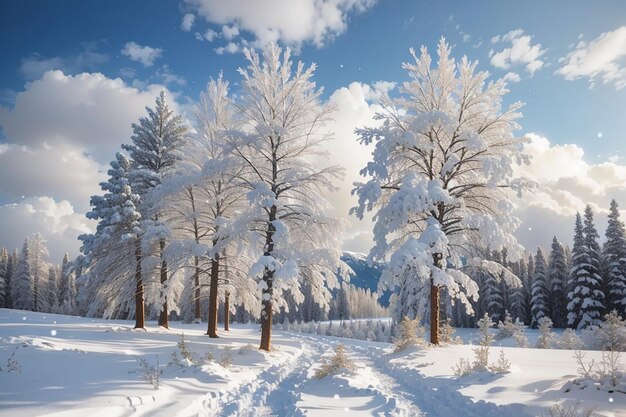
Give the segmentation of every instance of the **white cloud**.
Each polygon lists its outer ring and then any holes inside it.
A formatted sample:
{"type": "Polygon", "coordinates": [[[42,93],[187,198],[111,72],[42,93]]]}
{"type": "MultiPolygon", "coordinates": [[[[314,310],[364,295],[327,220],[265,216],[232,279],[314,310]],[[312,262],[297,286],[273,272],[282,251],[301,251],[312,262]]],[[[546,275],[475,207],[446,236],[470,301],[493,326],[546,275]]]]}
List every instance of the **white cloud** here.
{"type": "Polygon", "coordinates": [[[375,113],[382,111],[381,106],[376,102],[384,93],[394,87],[395,83],[379,81],[372,86],[357,82],[352,82],[349,86],[340,88],[334,91],[329,99],[329,104],[335,106],[336,110],[333,114],[334,121],[327,128],[334,133],[334,139],[326,145],[325,149],[329,152],[328,158],[324,158],[319,162],[320,166],[327,166],[333,164],[340,165],[345,168],[345,177],[340,181],[336,181],[335,185],[339,190],[329,195],[329,199],[335,208],[338,216],[347,220],[351,224],[346,232],[343,249],[348,250],[367,253],[372,245],[372,222],[369,216],[362,221],[353,216],[348,215],[349,210],[357,204],[357,198],[351,195],[354,182],[365,180],[358,174],[371,158],[372,147],[367,147],[359,144],[354,129],[358,127],[375,126],[378,122],[373,120],[375,113]]]}
{"type": "Polygon", "coordinates": [[[539,58],[545,54],[546,50],[541,48],[541,44],[532,44],[532,36],[524,34],[523,30],[517,29],[510,32],[502,36],[496,36],[490,40],[493,44],[502,43],[510,44],[511,45],[498,52],[493,50],[490,52],[491,64],[497,68],[508,69],[519,65],[524,67],[531,75],[543,66],[544,62],[539,58]]]}
{"type": "Polygon", "coordinates": [[[212,29],[208,29],[203,36],[203,38],[207,40],[209,42],[211,42],[218,37],[219,37],[219,34],[215,31],[212,29]]]}
{"type": "Polygon", "coordinates": [[[547,138],[532,133],[527,135],[531,139],[531,143],[525,145],[525,151],[533,157],[530,165],[516,168],[516,174],[524,176],[537,182],[539,186],[536,192],[524,196],[520,199],[513,198],[517,215],[523,222],[517,233],[520,242],[531,250],[539,245],[548,246],[554,235],[571,246],[572,241],[575,213],[583,211],[586,204],[591,204],[598,215],[596,226],[602,237],[606,223],[606,215],[611,198],[615,198],[622,208],[626,209],[626,166],[617,164],[618,160],[613,158],[598,164],[591,164],[585,161],[583,148],[574,144],[552,145],[547,138]]]}
{"type": "MultiPolygon", "coordinates": [[[[50,242],[51,251],[60,256],[66,250],[76,255],[78,248],[77,234],[89,231],[89,224],[82,213],[88,210],[90,195],[101,193],[99,182],[106,180],[108,165],[123,142],[128,142],[132,133],[131,124],[145,114],[145,106],[152,106],[162,86],[150,85],[143,91],[128,86],[120,79],[110,79],[99,73],[69,76],[60,71],[49,71],[40,79],[27,84],[25,90],[19,93],[12,108],[0,107],[0,124],[7,143],[0,144],[0,201],[15,202],[0,206],[0,246],[12,247],[20,244],[25,236],[39,230],[50,242]]],[[[179,106],[170,100],[173,110],[179,111],[179,106]]],[[[169,73],[165,67],[164,78],[169,73]]]]}
{"type": "Polygon", "coordinates": [[[152,105],[162,86],[153,84],[143,91],[128,86],[120,79],[110,79],[99,73],[85,73],[74,76],[65,75],[62,71],[49,71],[40,79],[26,85],[26,89],[18,94],[13,108],[0,107],[0,125],[4,132],[7,142],[37,148],[45,142],[51,145],[62,144],[72,144],[82,152],[86,152],[98,161],[109,162],[119,148],[122,142],[128,141],[132,132],[131,124],[145,114],[145,106],[152,105]]]}
{"type": "Polygon", "coordinates": [[[61,263],[64,252],[68,252],[72,256],[78,255],[80,243],[77,239],[78,235],[91,232],[95,229],[94,222],[87,219],[83,214],[75,213],[71,204],[64,200],[58,202],[49,197],[31,197],[14,204],[0,205],[0,230],[2,230],[0,245],[10,248],[16,248],[20,249],[26,236],[40,232],[47,241],[50,254],[50,262],[61,263]]]}
{"type": "Polygon", "coordinates": [[[222,33],[223,37],[227,40],[231,40],[235,38],[239,35],[239,31],[238,27],[235,24],[231,26],[229,25],[223,25],[222,28],[222,33]]]}
{"type": "Polygon", "coordinates": [[[163,49],[159,48],[154,48],[147,46],[143,46],[133,41],[126,43],[124,47],[121,52],[124,55],[129,57],[133,61],[137,61],[142,63],[146,67],[152,66],[154,63],[154,61],[162,56],[163,49]]]}
{"type": "Polygon", "coordinates": [[[614,31],[603,33],[595,39],[588,43],[581,40],[576,46],[575,49],[559,60],[564,65],[555,72],[561,75],[567,80],[575,80],[581,78],[589,78],[590,86],[594,86],[597,79],[601,79],[604,84],[613,84],[618,91],[626,87],[626,63],[624,59],[626,55],[626,26],[622,26],[614,31]]]}
{"type": "Polygon", "coordinates": [[[521,77],[517,73],[513,72],[508,72],[508,73],[504,75],[503,80],[512,83],[517,83],[521,81],[521,77]]]}
{"type": "Polygon", "coordinates": [[[183,16],[183,18],[181,24],[181,30],[186,31],[184,32],[189,32],[193,26],[195,22],[195,15],[191,14],[192,13],[188,13],[183,16]]]}
{"type": "MultiPolygon", "coordinates": [[[[186,0],[187,4],[193,8],[198,15],[204,17],[207,22],[218,25],[232,25],[237,24],[237,30],[251,33],[255,39],[252,45],[261,46],[271,42],[280,41],[297,47],[303,43],[311,43],[320,47],[335,36],[342,34],[347,28],[349,14],[356,12],[362,12],[370,8],[375,4],[377,0],[276,0],[251,2],[247,0],[231,0],[226,2],[219,0],[186,0]]],[[[228,33],[233,35],[233,40],[236,34],[228,33]]]]}
{"type": "Polygon", "coordinates": [[[222,47],[215,48],[215,52],[219,55],[221,55],[225,53],[233,54],[239,52],[241,49],[239,45],[233,42],[229,42],[226,46],[222,47]]]}

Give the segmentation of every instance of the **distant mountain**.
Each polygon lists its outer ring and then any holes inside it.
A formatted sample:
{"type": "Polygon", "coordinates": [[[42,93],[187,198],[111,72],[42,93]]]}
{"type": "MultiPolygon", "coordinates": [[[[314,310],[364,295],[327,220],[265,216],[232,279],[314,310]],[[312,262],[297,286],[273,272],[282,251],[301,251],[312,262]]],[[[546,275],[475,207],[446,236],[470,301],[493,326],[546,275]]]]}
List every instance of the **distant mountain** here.
{"type": "MultiPolygon", "coordinates": [[[[374,262],[372,266],[369,266],[367,260],[367,256],[361,253],[349,252],[345,251],[341,257],[342,260],[352,268],[355,273],[356,274],[350,277],[350,283],[356,287],[361,288],[367,288],[374,292],[376,292],[384,266],[384,263],[378,262],[374,262]]],[[[379,303],[383,306],[387,307],[389,305],[390,291],[385,291],[379,298],[379,303]]]]}

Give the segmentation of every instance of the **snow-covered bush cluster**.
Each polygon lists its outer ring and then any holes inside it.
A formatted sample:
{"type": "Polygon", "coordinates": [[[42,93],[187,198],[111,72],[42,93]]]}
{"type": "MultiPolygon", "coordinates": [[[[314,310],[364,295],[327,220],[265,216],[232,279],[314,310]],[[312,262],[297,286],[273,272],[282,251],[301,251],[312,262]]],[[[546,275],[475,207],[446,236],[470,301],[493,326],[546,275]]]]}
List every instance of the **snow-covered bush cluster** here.
{"type": "Polygon", "coordinates": [[[387,342],[391,342],[392,338],[391,324],[389,320],[349,320],[345,321],[315,322],[297,322],[291,323],[275,324],[275,328],[279,330],[304,333],[325,335],[330,336],[372,341],[387,342]]]}
{"type": "Polygon", "coordinates": [[[424,337],[427,330],[421,325],[421,317],[417,317],[413,319],[409,319],[408,317],[404,317],[401,322],[396,325],[395,335],[393,338],[394,352],[400,352],[410,347],[421,347],[427,344],[424,337]]]}

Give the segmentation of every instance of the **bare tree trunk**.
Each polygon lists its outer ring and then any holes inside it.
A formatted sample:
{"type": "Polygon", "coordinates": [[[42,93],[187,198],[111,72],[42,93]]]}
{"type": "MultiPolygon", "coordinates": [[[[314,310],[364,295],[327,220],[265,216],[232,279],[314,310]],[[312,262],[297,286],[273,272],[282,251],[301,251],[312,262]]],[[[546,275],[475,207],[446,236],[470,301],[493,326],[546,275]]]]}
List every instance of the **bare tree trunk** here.
{"type": "Polygon", "coordinates": [[[229,305],[229,300],[230,294],[227,290],[225,293],[224,308],[225,308],[224,319],[224,329],[225,331],[229,331],[229,318],[230,314],[229,305]]]}
{"type": "Polygon", "coordinates": [[[194,284],[195,288],[194,295],[195,293],[194,308],[194,321],[200,323],[201,321],[201,315],[200,292],[200,281],[199,279],[200,275],[199,260],[198,256],[194,256],[194,284]]]}
{"type": "Polygon", "coordinates": [[[135,254],[136,266],[135,273],[136,287],[135,300],[136,304],[135,309],[135,315],[136,321],[135,328],[145,328],[144,320],[145,316],[144,311],[144,301],[143,297],[144,291],[142,277],[142,272],[141,263],[142,259],[141,246],[141,240],[137,238],[135,245],[135,254]]]}
{"type": "Polygon", "coordinates": [[[217,333],[217,322],[218,300],[218,289],[219,267],[219,254],[215,254],[211,264],[211,272],[210,287],[209,300],[208,323],[207,335],[212,338],[216,338],[219,337],[217,333]]]}
{"type": "MultiPolygon", "coordinates": [[[[167,263],[164,258],[165,240],[161,238],[159,242],[160,248],[160,257],[162,261],[160,271],[161,295],[163,299],[163,288],[167,282],[167,263]]],[[[168,309],[167,297],[165,295],[163,305],[160,314],[158,324],[165,328],[169,328],[168,317],[169,314],[168,309]]]]}
{"type": "MultiPolygon", "coordinates": [[[[430,343],[437,345],[439,344],[440,310],[440,290],[439,286],[435,286],[431,277],[430,300],[431,307],[430,316],[430,343]]],[[[433,262],[435,267],[441,267],[442,254],[437,253],[433,255],[433,262]]]]}
{"type": "Polygon", "coordinates": [[[267,288],[262,290],[263,299],[262,303],[263,307],[261,315],[261,337],[260,348],[261,350],[270,351],[271,345],[271,339],[272,317],[273,310],[272,301],[272,294],[273,290],[272,286],[273,276],[273,272],[266,269],[264,275],[264,280],[267,284],[267,288]]]}
{"type": "MultiPolygon", "coordinates": [[[[271,271],[267,268],[264,269],[263,280],[265,283],[262,294],[261,331],[260,350],[270,351],[271,345],[271,338],[272,318],[273,308],[272,304],[273,288],[273,279],[274,271],[271,271]]],[[[266,256],[271,256],[274,247],[273,236],[276,230],[273,222],[276,218],[277,210],[276,206],[271,206],[269,218],[268,227],[266,235],[266,250],[264,254],[266,256]]]]}

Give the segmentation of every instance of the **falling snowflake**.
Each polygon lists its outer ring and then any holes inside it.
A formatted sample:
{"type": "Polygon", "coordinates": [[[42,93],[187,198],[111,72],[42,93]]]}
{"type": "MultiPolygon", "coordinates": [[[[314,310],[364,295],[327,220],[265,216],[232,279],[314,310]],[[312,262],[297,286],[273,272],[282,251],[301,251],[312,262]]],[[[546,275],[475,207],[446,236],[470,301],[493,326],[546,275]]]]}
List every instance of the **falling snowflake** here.
{"type": "Polygon", "coordinates": [[[53,336],[56,336],[57,335],[57,331],[55,330],[51,330],[50,334],[53,336]]]}

